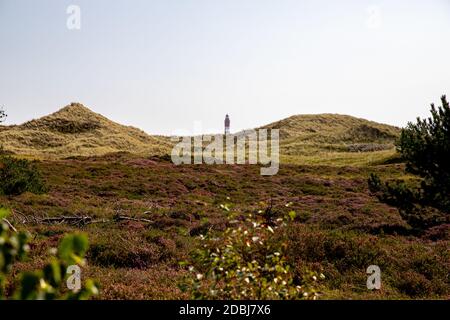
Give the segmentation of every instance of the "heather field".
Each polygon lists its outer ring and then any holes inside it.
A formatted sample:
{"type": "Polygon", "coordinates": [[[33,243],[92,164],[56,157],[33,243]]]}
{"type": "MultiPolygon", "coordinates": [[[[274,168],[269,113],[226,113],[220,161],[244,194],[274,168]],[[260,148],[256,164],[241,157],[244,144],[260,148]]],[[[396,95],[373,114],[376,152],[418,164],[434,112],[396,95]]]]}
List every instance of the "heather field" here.
{"type": "Polygon", "coordinates": [[[90,245],[86,256],[87,262],[82,275],[98,280],[101,294],[96,299],[189,299],[189,294],[180,290],[179,285],[187,274],[186,268],[180,265],[199,244],[199,236],[203,234],[221,234],[228,226],[227,214],[257,213],[270,207],[271,212],[276,218],[295,210],[296,216],[283,233],[275,233],[274,237],[286,244],[287,257],[295,275],[300,275],[306,269],[324,273],[320,299],[450,299],[449,271],[450,267],[448,224],[436,227],[417,235],[401,218],[397,210],[381,202],[369,192],[367,180],[371,172],[386,180],[405,179],[413,181],[413,177],[405,173],[404,165],[396,158],[394,149],[384,151],[325,153],[315,156],[315,162],[306,156],[282,156],[279,173],[273,176],[261,176],[257,165],[174,165],[168,156],[139,156],[124,152],[92,157],[78,156],[61,159],[40,159],[35,164],[42,174],[47,190],[42,194],[25,193],[15,196],[0,196],[1,203],[12,210],[9,219],[13,225],[32,234],[30,255],[27,259],[14,265],[13,274],[42,267],[47,260],[49,249],[55,246],[65,234],[80,231],[87,233],[90,245]],[[368,291],[366,268],[370,265],[378,265],[382,272],[382,286],[380,290],[368,291]],[[225,205],[230,211],[223,211],[225,205]]]}

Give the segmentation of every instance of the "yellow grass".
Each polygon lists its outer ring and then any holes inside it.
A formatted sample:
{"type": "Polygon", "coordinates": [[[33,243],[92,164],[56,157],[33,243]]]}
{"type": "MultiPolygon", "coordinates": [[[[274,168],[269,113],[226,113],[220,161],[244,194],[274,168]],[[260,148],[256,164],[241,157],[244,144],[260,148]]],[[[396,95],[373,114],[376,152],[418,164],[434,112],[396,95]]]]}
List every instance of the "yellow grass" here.
{"type": "MultiPolygon", "coordinates": [[[[7,150],[22,157],[44,159],[53,159],[74,156],[98,156],[116,152],[127,152],[139,155],[169,155],[175,143],[169,137],[149,135],[134,127],[121,125],[93,112],[79,103],[72,103],[53,114],[15,126],[0,126],[0,143],[7,150]]],[[[280,129],[280,141],[281,163],[337,165],[367,165],[390,157],[395,154],[394,143],[400,132],[398,128],[345,115],[329,114],[320,114],[316,115],[296,115],[262,127],[280,129]]]]}

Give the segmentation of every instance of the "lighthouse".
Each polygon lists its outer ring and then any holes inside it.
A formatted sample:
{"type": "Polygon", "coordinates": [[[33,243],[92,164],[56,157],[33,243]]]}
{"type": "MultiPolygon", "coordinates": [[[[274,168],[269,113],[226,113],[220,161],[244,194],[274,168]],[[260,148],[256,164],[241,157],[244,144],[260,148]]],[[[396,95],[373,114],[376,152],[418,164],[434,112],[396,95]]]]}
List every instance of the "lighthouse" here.
{"type": "Polygon", "coordinates": [[[225,126],[225,135],[229,134],[230,132],[230,121],[228,113],[225,118],[224,124],[225,126]]]}

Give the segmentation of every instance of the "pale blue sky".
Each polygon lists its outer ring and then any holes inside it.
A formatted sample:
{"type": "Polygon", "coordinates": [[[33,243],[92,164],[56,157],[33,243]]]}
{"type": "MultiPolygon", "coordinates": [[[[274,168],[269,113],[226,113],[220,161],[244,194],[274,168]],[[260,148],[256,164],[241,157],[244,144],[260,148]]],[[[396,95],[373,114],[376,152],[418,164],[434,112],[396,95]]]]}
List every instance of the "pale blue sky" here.
{"type": "Polygon", "coordinates": [[[201,121],[204,132],[221,131],[225,114],[230,113],[233,131],[265,124],[295,114],[328,112],[346,114],[401,126],[418,116],[427,116],[429,102],[438,102],[441,94],[450,94],[450,0],[388,0],[384,1],[346,0],[339,1],[263,0],[149,0],[145,1],[131,0],[70,0],[0,0],[0,102],[8,111],[8,124],[19,123],[51,113],[73,101],[80,102],[115,121],[136,126],[150,133],[171,134],[180,130],[192,130],[195,121],[201,121]],[[78,5],[81,9],[81,30],[67,30],[67,5],[78,5]]]}

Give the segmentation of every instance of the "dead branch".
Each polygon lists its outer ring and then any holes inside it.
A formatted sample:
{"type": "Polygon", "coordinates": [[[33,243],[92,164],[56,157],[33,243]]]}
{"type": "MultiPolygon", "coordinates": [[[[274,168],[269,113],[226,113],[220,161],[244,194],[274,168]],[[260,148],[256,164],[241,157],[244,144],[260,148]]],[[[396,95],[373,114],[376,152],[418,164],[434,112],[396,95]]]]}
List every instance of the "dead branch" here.
{"type": "Polygon", "coordinates": [[[13,231],[17,233],[17,229],[12,225],[10,221],[9,222],[6,218],[2,218],[2,222],[3,220],[13,231]]]}
{"type": "Polygon", "coordinates": [[[63,223],[74,224],[78,224],[82,225],[90,223],[93,219],[89,216],[62,216],[60,217],[48,217],[40,219],[41,224],[42,223],[63,223]]]}
{"type": "Polygon", "coordinates": [[[114,218],[114,219],[119,221],[121,220],[125,220],[136,221],[141,222],[154,223],[154,221],[148,219],[142,218],[136,218],[120,215],[116,215],[114,218]]]}
{"type": "MultiPolygon", "coordinates": [[[[129,221],[133,221],[149,223],[154,223],[154,221],[148,219],[142,218],[137,218],[124,215],[120,214],[116,214],[112,219],[94,219],[90,216],[57,216],[53,217],[43,216],[40,217],[36,216],[27,216],[17,211],[13,211],[13,220],[19,223],[24,224],[32,223],[39,224],[65,224],[82,226],[90,224],[107,223],[112,221],[116,222],[128,220],[129,221]]],[[[11,223],[5,219],[3,219],[13,230],[16,230],[11,223]]]]}

